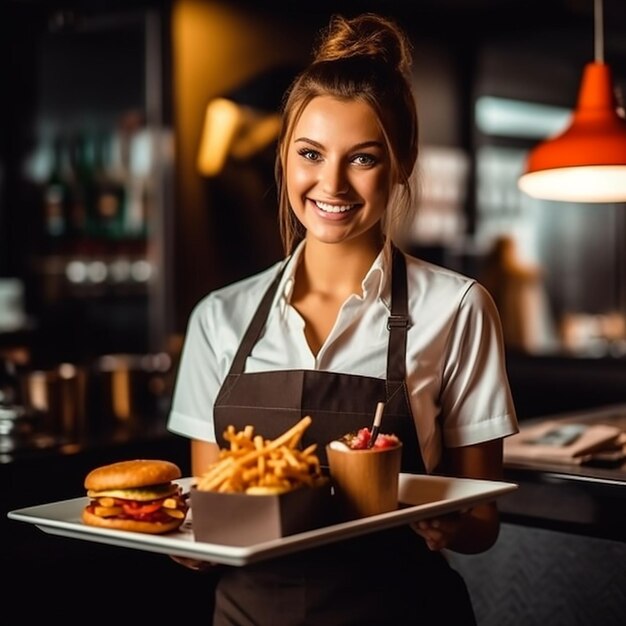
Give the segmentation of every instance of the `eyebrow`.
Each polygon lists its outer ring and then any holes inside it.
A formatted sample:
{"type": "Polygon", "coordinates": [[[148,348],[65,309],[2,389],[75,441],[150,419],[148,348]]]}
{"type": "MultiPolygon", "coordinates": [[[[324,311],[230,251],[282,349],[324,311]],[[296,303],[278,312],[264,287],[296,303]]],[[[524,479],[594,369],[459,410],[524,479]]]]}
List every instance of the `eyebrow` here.
{"type": "MultiPolygon", "coordinates": [[[[384,149],[384,144],[379,141],[372,140],[370,141],[365,141],[357,144],[351,147],[351,151],[364,149],[373,147],[376,148],[384,149]]],[[[299,137],[294,140],[294,143],[307,143],[312,145],[318,148],[322,149],[324,148],[323,144],[309,138],[305,137],[299,137]]]]}

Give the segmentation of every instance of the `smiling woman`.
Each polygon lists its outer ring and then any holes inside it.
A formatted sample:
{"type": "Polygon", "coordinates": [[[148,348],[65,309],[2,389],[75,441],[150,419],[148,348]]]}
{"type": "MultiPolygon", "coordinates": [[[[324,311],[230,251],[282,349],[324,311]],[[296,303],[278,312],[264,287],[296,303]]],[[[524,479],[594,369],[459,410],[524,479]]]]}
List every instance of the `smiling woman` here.
{"type": "MultiPolygon", "coordinates": [[[[384,429],[402,440],[402,471],[496,480],[502,476],[502,439],[518,430],[504,365],[501,331],[495,305],[485,289],[473,280],[403,253],[394,243],[394,235],[413,205],[410,182],[417,155],[417,115],[409,80],[410,48],[404,32],[394,23],[378,15],[366,14],[353,18],[334,17],[322,37],[314,62],[296,77],[285,97],[276,164],[280,222],[286,258],[264,271],[208,294],[195,308],[188,325],[168,427],[192,440],[192,465],[199,474],[216,458],[229,426],[242,431],[248,424],[272,439],[298,422],[305,413],[313,418],[301,445],[315,447],[323,466],[327,463],[325,444],[369,425],[375,408],[382,403],[384,429]]],[[[476,623],[464,582],[439,552],[444,548],[470,553],[488,549],[497,538],[499,523],[495,503],[481,504],[462,514],[379,532],[243,568],[227,568],[219,574],[214,626],[318,623],[327,626],[437,624],[471,625],[476,623]]]]}

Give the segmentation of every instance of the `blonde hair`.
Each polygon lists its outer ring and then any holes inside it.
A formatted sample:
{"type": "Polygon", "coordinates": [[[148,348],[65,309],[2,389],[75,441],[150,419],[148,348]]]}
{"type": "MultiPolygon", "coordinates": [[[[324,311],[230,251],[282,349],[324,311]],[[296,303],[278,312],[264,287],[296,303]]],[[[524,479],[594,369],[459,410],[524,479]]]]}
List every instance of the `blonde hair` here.
{"type": "Polygon", "coordinates": [[[412,209],[411,175],[418,155],[418,124],[416,107],[411,88],[410,77],[412,50],[407,35],[395,22],[379,15],[367,13],[352,18],[334,15],[325,29],[321,31],[313,62],[296,77],[285,95],[275,168],[275,175],[279,201],[279,225],[285,253],[290,254],[305,234],[304,229],[293,213],[289,203],[284,175],[289,144],[296,125],[304,109],[313,98],[327,95],[344,100],[359,100],[369,104],[378,117],[390,157],[393,186],[389,206],[380,225],[386,240],[390,244],[394,232],[405,224],[412,209]]]}

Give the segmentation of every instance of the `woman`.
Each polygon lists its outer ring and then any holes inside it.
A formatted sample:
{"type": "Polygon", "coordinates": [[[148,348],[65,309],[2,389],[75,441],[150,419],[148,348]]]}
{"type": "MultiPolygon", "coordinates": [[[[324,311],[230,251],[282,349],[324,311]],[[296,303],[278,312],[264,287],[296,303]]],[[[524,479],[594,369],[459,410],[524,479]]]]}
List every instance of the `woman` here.
{"type": "MultiPolygon", "coordinates": [[[[405,34],[391,21],[368,13],[352,19],[335,16],[324,33],[313,63],[297,77],[286,95],[276,164],[281,230],[287,255],[285,261],[259,274],[212,293],[199,303],[190,318],[168,428],[192,439],[192,471],[200,476],[225,443],[221,434],[230,423],[238,429],[248,424],[272,439],[308,413],[314,420],[306,435],[317,443],[322,463],[324,443],[370,423],[377,401],[385,401],[384,430],[396,433],[403,442],[402,471],[490,479],[502,478],[502,439],[518,430],[504,365],[501,331],[493,301],[476,281],[402,254],[393,244],[394,229],[401,228],[412,204],[410,178],[417,158],[418,130],[415,106],[409,82],[410,48],[405,34]]],[[[381,532],[242,568],[223,568],[217,585],[214,624],[260,625],[473,624],[474,619],[465,586],[440,552],[444,548],[470,553],[486,550],[495,542],[500,524],[495,504],[484,504],[460,514],[381,532]]]]}

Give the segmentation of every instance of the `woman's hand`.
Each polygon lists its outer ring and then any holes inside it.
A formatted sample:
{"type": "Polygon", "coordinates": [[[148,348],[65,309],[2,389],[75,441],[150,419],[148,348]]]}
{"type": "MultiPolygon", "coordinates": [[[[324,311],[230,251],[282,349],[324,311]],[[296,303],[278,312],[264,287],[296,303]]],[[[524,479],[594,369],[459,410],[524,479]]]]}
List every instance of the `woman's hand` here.
{"type": "MultiPolygon", "coordinates": [[[[473,554],[485,551],[493,545],[499,535],[499,514],[495,502],[478,505],[468,510],[420,521],[410,525],[423,538],[430,550],[449,549],[460,553],[473,554]]],[[[502,476],[502,442],[499,439],[467,447],[449,448],[445,450],[440,472],[445,475],[461,478],[500,480],[502,476]]]]}
{"type": "Polygon", "coordinates": [[[439,551],[454,545],[454,541],[462,529],[467,520],[468,511],[453,513],[439,517],[432,518],[413,523],[411,526],[415,532],[424,538],[428,548],[432,551],[439,551]]]}
{"type": "Polygon", "coordinates": [[[205,572],[215,568],[217,564],[211,562],[205,561],[184,557],[169,555],[172,560],[178,563],[191,570],[199,572],[205,572]]]}

